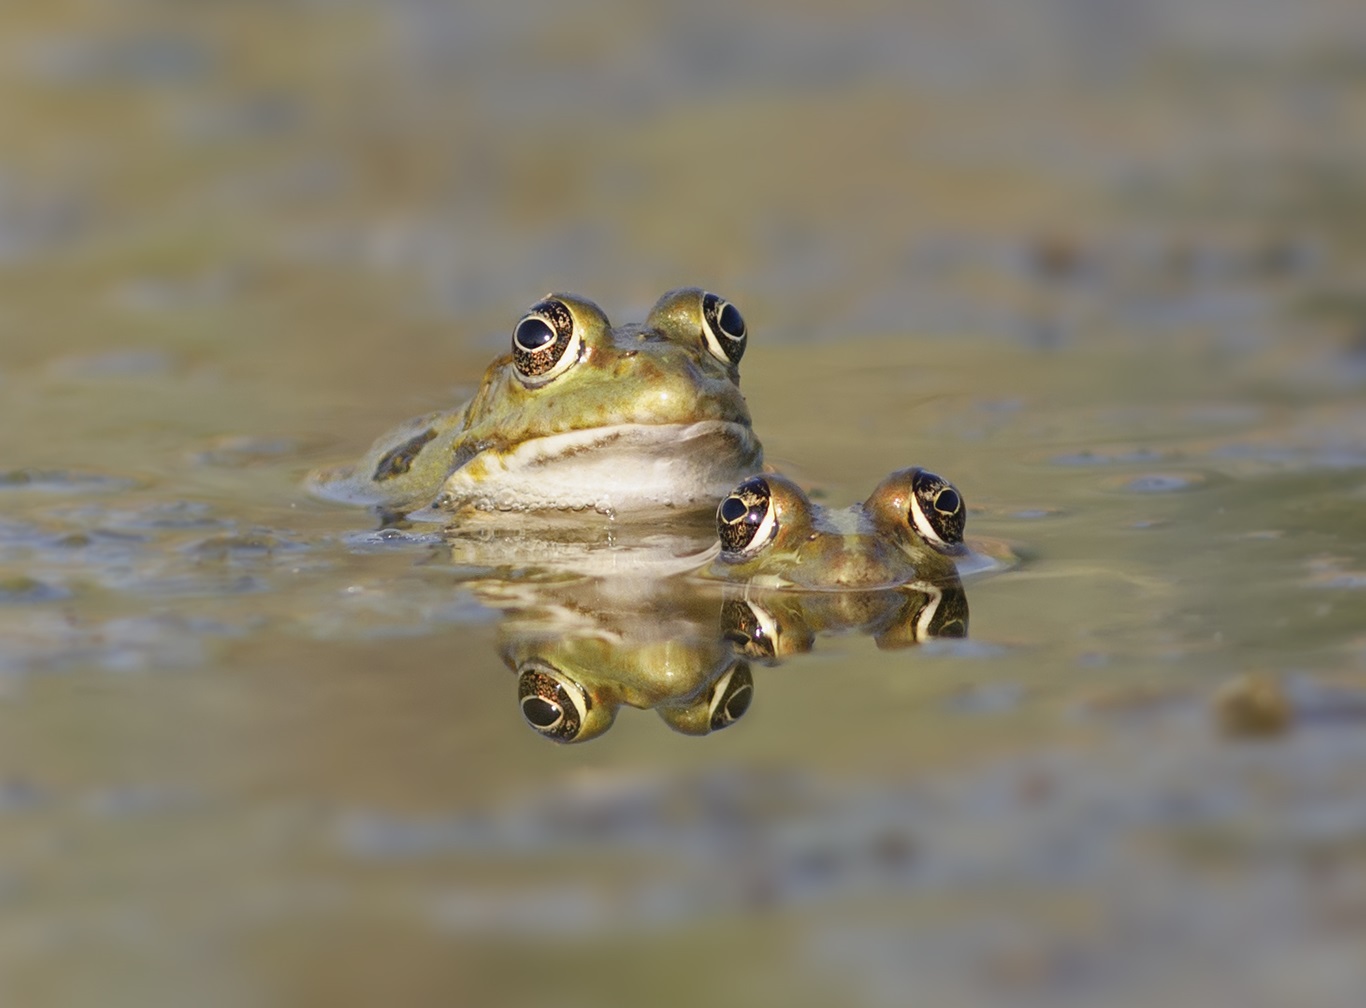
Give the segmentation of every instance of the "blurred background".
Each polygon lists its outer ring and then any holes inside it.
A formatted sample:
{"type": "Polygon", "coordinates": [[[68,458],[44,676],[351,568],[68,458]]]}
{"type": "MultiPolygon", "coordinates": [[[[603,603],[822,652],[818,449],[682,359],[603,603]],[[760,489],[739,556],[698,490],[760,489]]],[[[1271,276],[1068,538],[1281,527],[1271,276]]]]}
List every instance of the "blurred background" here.
{"type": "Polygon", "coordinates": [[[389,0],[54,0],[0,8],[0,995],[13,1005],[640,1003],[953,1004],[1361,1004],[1366,916],[1366,622],[1361,617],[1366,571],[1366,8],[1353,0],[1002,0],[689,3],[389,0]],[[587,747],[556,749],[525,730],[494,646],[494,619],[429,552],[360,540],[368,516],[308,501],[298,484],[308,466],[353,455],[395,420],[461,399],[527,305],[552,289],[590,296],[616,321],[640,320],[659,294],[681,284],[717,290],[742,308],[753,334],[743,384],[768,455],[839,503],[861,499],[885,472],[918,462],[954,479],[974,509],[969,531],[1011,544],[1018,568],[968,585],[973,637],[892,654],[850,635],[756,678],[754,712],[715,739],[684,739],[638,711],[587,747]]]}

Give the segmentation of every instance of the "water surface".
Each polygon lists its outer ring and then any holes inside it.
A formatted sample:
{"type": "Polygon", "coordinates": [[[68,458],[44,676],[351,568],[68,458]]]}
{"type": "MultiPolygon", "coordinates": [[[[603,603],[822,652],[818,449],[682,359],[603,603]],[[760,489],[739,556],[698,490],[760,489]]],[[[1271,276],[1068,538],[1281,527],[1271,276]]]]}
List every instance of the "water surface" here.
{"type": "MultiPolygon", "coordinates": [[[[534,2],[479,15],[427,3],[179,6],[150,2],[6,10],[4,96],[14,130],[0,169],[0,991],[14,1004],[202,1004],[792,1001],[811,1004],[998,1003],[1359,1003],[1366,837],[1366,400],[1362,394],[1362,89],[1353,5],[1320,0],[1289,24],[1255,4],[1135,5],[1118,33],[1083,4],[789,10],[764,5],[689,16],[609,2],[575,18],[534,2]],[[580,291],[626,322],[681,283],[719,290],[744,310],[753,334],[742,383],[770,460],[837,506],[861,500],[889,470],[917,463],[953,479],[970,503],[969,538],[1016,563],[965,579],[971,633],[892,648],[832,623],[783,663],[752,662],[753,700],[734,724],[697,738],[630,702],[595,740],[559,747],[530,731],[517,705],[516,621],[551,605],[638,640],[650,590],[676,641],[724,610],[719,588],[639,585],[628,538],[597,529],[595,557],[620,571],[595,587],[553,586],[517,556],[483,567],[423,527],[384,537],[366,513],[308,499],[300,485],[307,468],[354,454],[391,423],[466,395],[524,308],[550,288],[580,291]]],[[[700,637],[675,700],[733,657],[700,637]]]]}

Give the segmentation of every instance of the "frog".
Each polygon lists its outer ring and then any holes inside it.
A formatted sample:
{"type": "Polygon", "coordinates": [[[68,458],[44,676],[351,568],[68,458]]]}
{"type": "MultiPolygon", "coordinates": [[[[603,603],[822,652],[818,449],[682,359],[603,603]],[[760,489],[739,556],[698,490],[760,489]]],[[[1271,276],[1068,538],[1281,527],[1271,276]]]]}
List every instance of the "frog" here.
{"type": "Polygon", "coordinates": [[[868,591],[917,584],[958,584],[956,559],[969,554],[964,541],[966,506],[963,496],[949,481],[921,467],[910,467],[889,474],[862,503],[838,511],[816,504],[798,484],[776,472],[753,475],[737,485],[721,500],[715,516],[719,550],[708,571],[710,576],[760,587],[816,591],[868,591]]]}
{"type": "Polygon", "coordinates": [[[448,522],[513,515],[594,512],[612,516],[710,509],[735,481],[762,469],[764,454],[739,385],[739,365],[748,344],[748,327],[738,308],[718,295],[692,286],[665,292],[641,324],[612,325],[599,305],[578,295],[552,292],[531,305],[513,327],[510,348],[488,366],[472,399],[457,408],[426,413],[387,432],[354,464],[317,470],[309,476],[308,489],[323,498],[371,506],[383,516],[448,522]]]}

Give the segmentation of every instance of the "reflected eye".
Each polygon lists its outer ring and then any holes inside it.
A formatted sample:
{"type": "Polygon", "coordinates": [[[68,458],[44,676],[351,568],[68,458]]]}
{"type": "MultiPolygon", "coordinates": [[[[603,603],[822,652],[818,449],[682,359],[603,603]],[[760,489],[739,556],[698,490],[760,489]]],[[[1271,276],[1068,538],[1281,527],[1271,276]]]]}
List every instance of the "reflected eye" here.
{"type": "Polygon", "coordinates": [[[731,598],[723,602],[720,621],[724,638],[732,645],[737,652],[745,657],[767,662],[776,656],[776,629],[772,617],[764,610],[747,600],[731,598]]]}
{"type": "Polygon", "coordinates": [[[534,386],[544,384],[561,374],[577,361],[581,339],[569,308],[558,299],[549,298],[534,305],[515,327],[512,340],[513,363],[519,377],[525,385],[534,386]]]}
{"type": "Polygon", "coordinates": [[[580,734],[592,702],[578,684],[546,667],[535,664],[520,671],[518,687],[519,702],[524,718],[533,729],[544,736],[558,742],[573,742],[580,734]]]}
{"type": "Polygon", "coordinates": [[[720,504],[717,511],[717,529],[723,552],[723,558],[737,560],[751,556],[760,551],[775,535],[778,528],[769,485],[762,477],[754,477],[738,485],[720,504]]]}
{"type": "Polygon", "coordinates": [[[913,529],[932,546],[942,552],[959,553],[964,551],[963,543],[966,518],[966,507],[959,492],[952,484],[934,474],[917,468],[913,473],[908,519],[913,529]]]}
{"type": "Polygon", "coordinates": [[[748,709],[753,697],[753,680],[749,667],[744,661],[738,661],[713,685],[709,711],[710,729],[714,731],[728,726],[740,718],[748,709]]]}
{"type": "Polygon", "coordinates": [[[747,341],[747,328],[742,315],[734,305],[711,293],[704,293],[703,298],[703,329],[708,351],[722,363],[737,365],[743,356],[747,341]]]}

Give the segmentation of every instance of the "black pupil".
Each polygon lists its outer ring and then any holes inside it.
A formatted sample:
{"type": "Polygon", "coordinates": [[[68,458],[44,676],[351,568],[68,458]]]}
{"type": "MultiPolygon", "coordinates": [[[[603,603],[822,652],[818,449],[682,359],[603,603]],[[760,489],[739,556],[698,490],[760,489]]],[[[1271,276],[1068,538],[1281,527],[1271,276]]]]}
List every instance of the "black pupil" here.
{"type": "Polygon", "coordinates": [[[529,696],[523,700],[522,707],[524,715],[531,724],[540,728],[549,728],[554,726],[560,719],[562,715],[561,709],[553,703],[539,696],[529,696]]]}
{"type": "Polygon", "coordinates": [[[738,689],[725,701],[724,708],[727,717],[732,721],[737,720],[745,713],[750,705],[753,695],[752,687],[744,685],[738,689]]]}
{"type": "Polygon", "coordinates": [[[527,351],[535,351],[554,341],[556,337],[554,331],[548,323],[538,317],[529,317],[522,320],[518,325],[514,335],[514,340],[518,346],[527,351]]]}
{"type": "Polygon", "coordinates": [[[951,513],[955,512],[960,508],[961,502],[957,493],[952,489],[944,489],[937,496],[935,500],[935,506],[937,510],[947,513],[951,513]]]}
{"type": "Polygon", "coordinates": [[[748,507],[740,498],[732,496],[725,499],[720,506],[720,516],[726,523],[733,523],[744,517],[748,511],[748,507]]]}
{"type": "Polygon", "coordinates": [[[738,339],[743,337],[745,333],[745,323],[739,311],[732,304],[726,303],[719,315],[718,320],[720,327],[727,336],[733,339],[738,339]]]}

